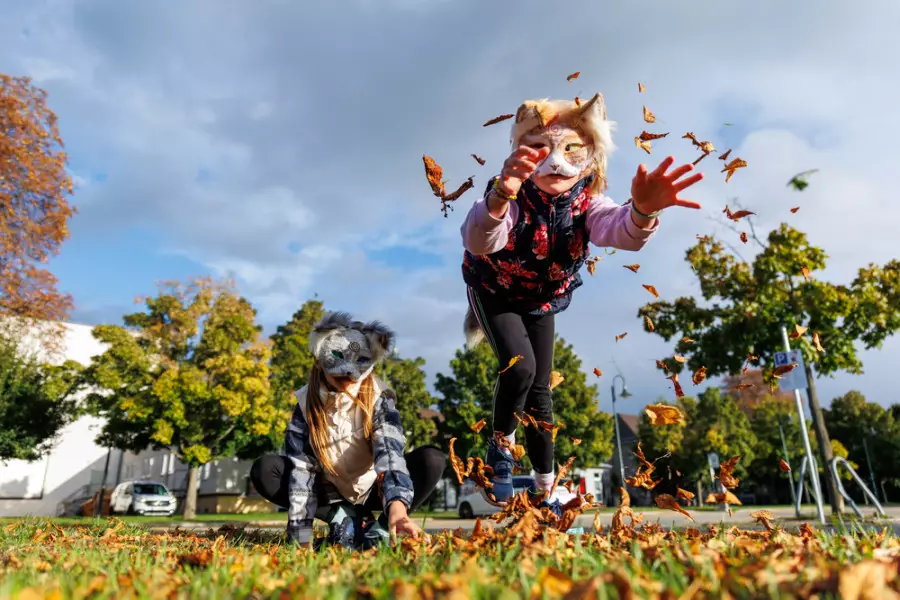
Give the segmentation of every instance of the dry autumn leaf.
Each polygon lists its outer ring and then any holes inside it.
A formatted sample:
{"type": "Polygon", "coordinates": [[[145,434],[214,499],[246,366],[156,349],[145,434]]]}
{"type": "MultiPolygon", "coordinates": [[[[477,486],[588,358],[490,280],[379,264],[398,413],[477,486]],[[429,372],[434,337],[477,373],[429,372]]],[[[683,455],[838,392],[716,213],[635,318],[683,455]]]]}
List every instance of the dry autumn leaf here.
{"type": "Polygon", "coordinates": [[[799,211],[800,207],[801,206],[797,206],[790,209],[791,214],[795,214],[799,211]]]}
{"type": "Polygon", "coordinates": [[[430,157],[426,155],[423,155],[423,161],[425,166],[426,176],[428,182],[435,196],[442,198],[445,193],[442,168],[430,157]]]}
{"type": "Polygon", "coordinates": [[[653,285],[646,284],[642,284],[642,287],[652,294],[655,298],[659,298],[659,295],[656,289],[653,285]]]}
{"type": "Polygon", "coordinates": [[[486,163],[485,159],[482,158],[473,153],[473,154],[470,155],[475,159],[478,164],[482,166],[486,163]]]}
{"type": "Polygon", "coordinates": [[[695,497],[695,494],[680,488],[677,488],[676,497],[679,498],[690,501],[695,497]]]}
{"type": "Polygon", "coordinates": [[[677,362],[681,364],[684,364],[687,360],[687,358],[683,356],[679,355],[673,355],[673,359],[677,362]]]}
{"type": "Polygon", "coordinates": [[[644,317],[645,323],[645,327],[648,332],[653,332],[655,328],[653,323],[651,319],[647,316],[644,317]]]}
{"type": "Polygon", "coordinates": [[[793,371],[798,365],[797,363],[793,363],[786,365],[782,365],[775,368],[772,373],[773,377],[780,378],[784,375],[793,371]]]}
{"type": "Polygon", "coordinates": [[[693,343],[696,341],[686,336],[682,338],[682,342],[689,343],[693,343]]]}
{"type": "Polygon", "coordinates": [[[748,236],[746,232],[741,232],[739,237],[742,243],[746,244],[747,242],[748,244],[748,236]]]}
{"type": "Polygon", "coordinates": [[[705,243],[711,241],[711,237],[710,236],[697,234],[696,239],[702,243],[705,243]]]}
{"type": "Polygon", "coordinates": [[[748,389],[753,387],[753,384],[745,383],[740,383],[742,384],[737,384],[729,388],[729,390],[734,391],[738,391],[748,389]]]}
{"type": "Polygon", "coordinates": [[[638,137],[634,137],[635,146],[644,150],[647,154],[651,154],[651,142],[642,140],[638,137]]]}
{"type": "Polygon", "coordinates": [[[706,367],[702,366],[696,370],[692,375],[692,381],[694,385],[699,385],[706,379],[707,375],[707,371],[706,367]]]}
{"type": "Polygon", "coordinates": [[[520,361],[524,359],[524,356],[516,355],[511,358],[508,363],[506,367],[498,373],[502,374],[511,368],[520,361]]]}
{"type": "Polygon", "coordinates": [[[558,386],[566,380],[558,371],[552,371],[550,376],[550,380],[549,389],[552,390],[558,386]]]}
{"type": "Polygon", "coordinates": [[[719,160],[726,161],[727,161],[729,155],[732,150],[730,149],[729,149],[719,157],[719,160]]]}
{"type": "Polygon", "coordinates": [[[738,169],[747,167],[748,163],[744,160],[740,158],[735,158],[726,164],[722,171],[727,173],[725,181],[727,183],[731,177],[736,171],[738,169]]]}
{"type": "Polygon", "coordinates": [[[571,438],[571,443],[572,441],[573,446],[577,446],[581,444],[582,442],[582,440],[578,438],[571,438]]]}
{"type": "Polygon", "coordinates": [[[655,123],[656,119],[655,115],[645,106],[643,108],[643,117],[646,123],[655,123]]]}
{"type": "Polygon", "coordinates": [[[784,459],[780,459],[779,462],[779,467],[782,472],[789,472],[791,469],[789,465],[784,459]]]}
{"type": "Polygon", "coordinates": [[[668,365],[662,361],[658,360],[656,360],[656,366],[661,369],[668,374],[669,370],[668,365]]]}
{"type": "Polygon", "coordinates": [[[567,76],[567,82],[571,82],[573,80],[578,78],[580,74],[580,70],[575,72],[567,76]]]}
{"type": "Polygon", "coordinates": [[[726,204],[725,209],[721,212],[725,213],[727,218],[736,222],[743,218],[751,215],[755,215],[756,213],[746,210],[739,210],[733,213],[726,204]]]}
{"type": "Polygon", "coordinates": [[[809,281],[809,278],[810,272],[805,266],[801,266],[801,273],[803,276],[805,280],[809,281]]]}
{"type": "Polygon", "coordinates": [[[684,415],[677,406],[659,403],[646,406],[644,411],[648,418],[650,425],[655,426],[663,425],[684,424],[686,423],[684,415]]]}
{"type": "Polygon", "coordinates": [[[595,272],[596,267],[596,263],[600,260],[601,256],[596,256],[588,259],[585,262],[587,266],[587,269],[590,275],[593,276],[595,272]]]}
{"type": "Polygon", "coordinates": [[[639,93],[640,93],[644,92],[646,88],[645,87],[641,82],[638,83],[638,87],[639,93]]]}
{"type": "Polygon", "coordinates": [[[640,140],[645,141],[650,141],[664,138],[669,135],[669,132],[663,133],[651,133],[643,130],[639,137],[640,140]]]}
{"type": "Polygon", "coordinates": [[[687,511],[683,509],[674,497],[669,494],[658,494],[655,498],[655,502],[660,509],[672,510],[682,514],[694,522],[694,518],[687,511]]]}
{"type": "Polygon", "coordinates": [[[720,465],[719,480],[726,489],[735,489],[739,483],[739,479],[733,476],[733,471],[741,457],[740,455],[727,460],[720,465]]]}
{"type": "Polygon", "coordinates": [[[808,327],[805,327],[795,324],[795,330],[789,335],[789,339],[798,339],[803,336],[803,335],[808,329],[808,327]]]}
{"type": "Polygon", "coordinates": [[[822,353],[826,352],[824,348],[821,344],[818,332],[814,332],[812,338],[812,342],[814,347],[818,352],[822,353]]]}
{"type": "Polygon", "coordinates": [[[521,459],[526,453],[526,448],[522,445],[513,445],[510,449],[511,454],[514,460],[517,461],[521,459]]]}
{"type": "Polygon", "coordinates": [[[602,372],[600,369],[596,368],[594,368],[593,371],[594,375],[598,377],[601,377],[603,373],[602,372]]]}
{"type": "Polygon", "coordinates": [[[679,398],[683,397],[685,395],[683,391],[682,387],[678,379],[678,373],[673,373],[667,378],[673,383],[675,390],[676,397],[679,398]]]}
{"type": "Polygon", "coordinates": [[[637,273],[640,267],[640,264],[632,264],[628,265],[623,265],[623,267],[630,270],[635,273],[637,273]]]}
{"type": "Polygon", "coordinates": [[[486,426],[486,419],[482,419],[476,423],[472,424],[470,427],[473,432],[478,433],[486,426]]]}
{"type": "Polygon", "coordinates": [[[575,98],[574,96],[574,101],[577,107],[579,107],[581,106],[581,102],[579,97],[577,95],[575,98]]]}
{"type": "Polygon", "coordinates": [[[627,336],[627,332],[625,332],[616,336],[615,337],[615,341],[617,342],[627,336]]]}
{"type": "Polygon", "coordinates": [[[512,114],[503,114],[488,121],[483,124],[483,128],[512,118],[516,115],[512,114]]]}

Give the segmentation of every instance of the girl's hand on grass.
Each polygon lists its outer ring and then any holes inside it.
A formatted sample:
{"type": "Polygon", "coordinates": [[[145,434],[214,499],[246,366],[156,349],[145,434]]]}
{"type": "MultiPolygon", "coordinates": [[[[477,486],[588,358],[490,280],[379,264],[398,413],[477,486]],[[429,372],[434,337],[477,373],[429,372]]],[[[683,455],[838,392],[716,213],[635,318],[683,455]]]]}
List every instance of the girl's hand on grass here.
{"type": "Polygon", "coordinates": [[[390,504],[388,513],[388,524],[391,537],[401,534],[417,538],[423,535],[421,528],[409,517],[406,506],[401,502],[395,501],[390,504]]]}

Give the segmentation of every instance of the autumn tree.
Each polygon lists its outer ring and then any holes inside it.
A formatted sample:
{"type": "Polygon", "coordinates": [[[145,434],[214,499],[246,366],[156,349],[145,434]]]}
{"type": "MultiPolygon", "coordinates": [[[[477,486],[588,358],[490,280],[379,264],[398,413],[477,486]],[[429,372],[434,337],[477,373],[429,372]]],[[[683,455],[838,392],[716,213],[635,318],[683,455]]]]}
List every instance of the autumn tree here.
{"type": "MultiPolygon", "coordinates": [[[[445,420],[440,424],[440,436],[444,444],[452,437],[458,437],[454,450],[460,456],[484,456],[487,438],[492,434],[490,425],[494,387],[499,369],[497,360],[488,344],[482,344],[470,351],[458,350],[450,365],[452,376],[438,374],[435,387],[442,397],[438,403],[445,420]],[[489,424],[477,435],[471,430],[471,426],[484,418],[489,424]]],[[[557,336],[554,353],[554,369],[564,377],[564,381],[552,391],[554,419],[563,426],[556,435],[555,460],[560,464],[575,455],[577,467],[592,467],[609,459],[613,449],[613,423],[611,417],[598,409],[598,393],[595,385],[589,385],[581,363],[571,346],[557,336]]],[[[524,435],[520,426],[516,442],[524,444],[524,435]]],[[[523,467],[531,469],[526,457],[523,461],[523,467]]]]}
{"type": "Polygon", "coordinates": [[[72,298],[57,291],[57,278],[43,265],[58,252],[61,244],[69,237],[68,222],[74,211],[67,201],[72,191],[72,181],[66,169],[67,159],[58,130],[56,117],[47,105],[47,93],[32,84],[28,77],[12,77],[0,74],[0,202],[4,210],[0,214],[0,314],[16,318],[6,323],[31,325],[36,321],[63,321],[71,310],[72,298]]]}
{"type": "Polygon", "coordinates": [[[97,389],[89,395],[91,410],[106,421],[97,440],[102,445],[137,452],[150,448],[171,450],[189,469],[184,517],[195,517],[199,467],[214,460],[235,455],[249,438],[269,435],[279,416],[270,391],[269,346],[260,340],[260,328],[255,321],[255,311],[248,301],[237,295],[230,283],[219,283],[206,279],[188,283],[162,283],[157,296],[144,299],[145,311],[124,316],[125,327],[106,325],[94,327],[94,337],[108,346],[105,352],[93,358],[85,373],[85,380],[97,389]]]}
{"type": "Polygon", "coordinates": [[[420,357],[413,359],[403,359],[396,356],[388,359],[378,367],[378,376],[392,388],[396,395],[396,404],[407,440],[407,451],[423,445],[435,443],[438,425],[436,421],[422,412],[436,404],[437,400],[427,390],[426,375],[422,368],[426,361],[420,357]]]}
{"type": "MultiPolygon", "coordinates": [[[[857,355],[857,341],[865,348],[879,348],[885,339],[900,327],[900,260],[894,260],[881,267],[873,264],[861,269],[850,285],[838,285],[817,279],[814,274],[824,269],[827,256],[823,250],[810,244],[805,234],[784,223],[770,233],[765,241],[758,238],[750,220],[737,218],[740,227],[750,226],[751,238],[761,250],[751,261],[742,259],[729,243],[710,237],[702,238],[686,252],[686,259],[699,282],[703,303],[694,297],[683,297],[670,301],[656,301],[643,306],[638,313],[640,318],[648,317],[654,324],[653,332],[668,341],[676,338],[675,352],[688,357],[686,366],[670,360],[667,366],[677,372],[686,367],[693,371],[705,366],[708,376],[737,375],[748,366],[748,355],[752,353],[772,383],[774,353],[783,350],[781,327],[804,333],[791,343],[803,352],[809,391],[808,398],[822,462],[827,465],[832,460],[831,444],[820,410],[815,381],[816,375],[831,375],[839,371],[862,374],[862,364],[857,355]]],[[[830,469],[825,469],[825,482],[834,512],[842,512],[843,500],[836,492],[830,469]]]]}
{"type": "Polygon", "coordinates": [[[60,431],[80,414],[76,395],[79,385],[78,374],[81,366],[71,360],[59,365],[42,363],[36,355],[10,336],[0,334],[0,424],[0,462],[13,459],[30,461],[38,459],[50,451],[60,431]]]}

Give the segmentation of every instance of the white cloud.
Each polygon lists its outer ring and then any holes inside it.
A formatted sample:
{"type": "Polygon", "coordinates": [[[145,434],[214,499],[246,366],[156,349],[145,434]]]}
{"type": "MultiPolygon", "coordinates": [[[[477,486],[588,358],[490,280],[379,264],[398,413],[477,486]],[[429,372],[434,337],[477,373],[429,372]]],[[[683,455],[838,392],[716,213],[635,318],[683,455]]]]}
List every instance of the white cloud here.
{"type": "MultiPolygon", "coordinates": [[[[0,25],[0,71],[33,74],[48,88],[72,157],[109,178],[79,191],[80,219],[96,236],[136,222],[162,232],[166,247],[193,257],[218,274],[234,273],[268,324],[281,322],[314,292],[332,306],[383,319],[398,330],[403,353],[424,355],[431,373],[443,369],[460,342],[464,305],[458,228],[469,205],[507,153],[507,124],[482,129],[481,123],[531,97],[604,93],[621,149],[611,160],[611,197],[624,201],[637,162],[661,160],[669,151],[682,161],[696,158],[683,133],[690,130],[750,162],[725,185],[720,162],[710,157],[698,166],[709,176],[690,196],[704,203],[702,212],[679,211],[666,214],[659,234],[642,253],[606,256],[557,325],[590,367],[610,368],[613,355],[642,403],[671,393],[651,362],[670,349],[661,340],[640,332],[635,310],[649,298],[639,283],[654,283],[665,298],[697,292],[682,255],[697,234],[716,229],[710,221],[733,196],[758,214],[762,232],[787,218],[830,254],[829,269],[821,276],[847,282],[866,261],[883,262],[899,254],[893,226],[900,217],[888,144],[900,134],[900,117],[885,104],[900,93],[900,85],[886,75],[895,69],[893,31],[900,7],[888,0],[734,4],[704,0],[686,4],[572,2],[558,15],[546,3],[478,2],[356,2],[309,6],[274,1],[230,6],[199,0],[174,11],[160,3],[55,2],[15,6],[0,25]],[[424,180],[421,154],[435,156],[452,186],[476,174],[476,186],[444,220],[424,180]],[[365,253],[385,250],[434,253],[445,259],[442,267],[414,270],[374,263],[365,253]],[[643,128],[641,104],[658,114],[653,130],[671,131],[649,158],[627,141],[643,128]],[[784,187],[793,173],[819,167],[803,194],[784,187]],[[629,261],[642,263],[639,276],[620,268],[629,261]],[[473,151],[489,161],[481,168],[469,156],[473,151]],[[580,69],[581,78],[566,84],[565,74],[580,69]],[[628,329],[631,335],[616,345],[613,336],[628,329]],[[636,81],[647,83],[647,93],[638,95],[636,81]]],[[[874,400],[894,403],[888,361],[900,348],[894,339],[879,353],[865,353],[868,375],[857,379],[844,376],[820,384],[824,400],[857,385],[874,400]]]]}

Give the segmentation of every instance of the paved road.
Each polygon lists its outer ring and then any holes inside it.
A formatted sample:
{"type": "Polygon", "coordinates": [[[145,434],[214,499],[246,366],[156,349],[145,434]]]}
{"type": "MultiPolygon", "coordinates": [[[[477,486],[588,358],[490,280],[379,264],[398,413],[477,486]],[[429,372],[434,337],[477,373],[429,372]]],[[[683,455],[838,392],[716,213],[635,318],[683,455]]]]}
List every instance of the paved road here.
{"type": "MultiPolygon", "coordinates": [[[[681,527],[722,523],[728,526],[735,525],[747,526],[754,522],[750,515],[757,510],[749,506],[735,509],[730,517],[727,512],[713,511],[696,511],[691,513],[695,520],[693,524],[684,516],[673,511],[652,510],[644,513],[645,522],[657,522],[666,527],[681,527]]],[[[475,520],[430,518],[425,521],[425,528],[429,533],[460,528],[467,532],[474,527],[475,520]]],[[[803,520],[797,520],[792,507],[768,509],[775,519],[792,528],[803,522],[809,522],[817,526],[814,510],[804,509],[803,520]]],[[[170,530],[177,527],[190,530],[206,530],[210,528],[217,528],[224,524],[216,522],[174,522],[170,524],[161,524],[150,526],[152,530],[161,531],[170,530]]],[[[262,522],[230,522],[235,526],[255,530],[274,531],[283,529],[286,524],[282,521],[266,521],[262,522]]],[[[888,522],[884,522],[900,534],[900,507],[887,507],[888,522]]],[[[591,530],[595,514],[587,514],[577,517],[574,527],[583,527],[587,530],[591,530]]],[[[605,527],[609,526],[613,517],[613,512],[603,512],[599,521],[605,527]]],[[[861,507],[864,516],[868,518],[874,514],[874,507],[861,507]]],[[[826,506],[826,520],[829,520],[829,512],[826,506]]],[[[641,512],[639,507],[635,507],[635,512],[641,512]]]]}

